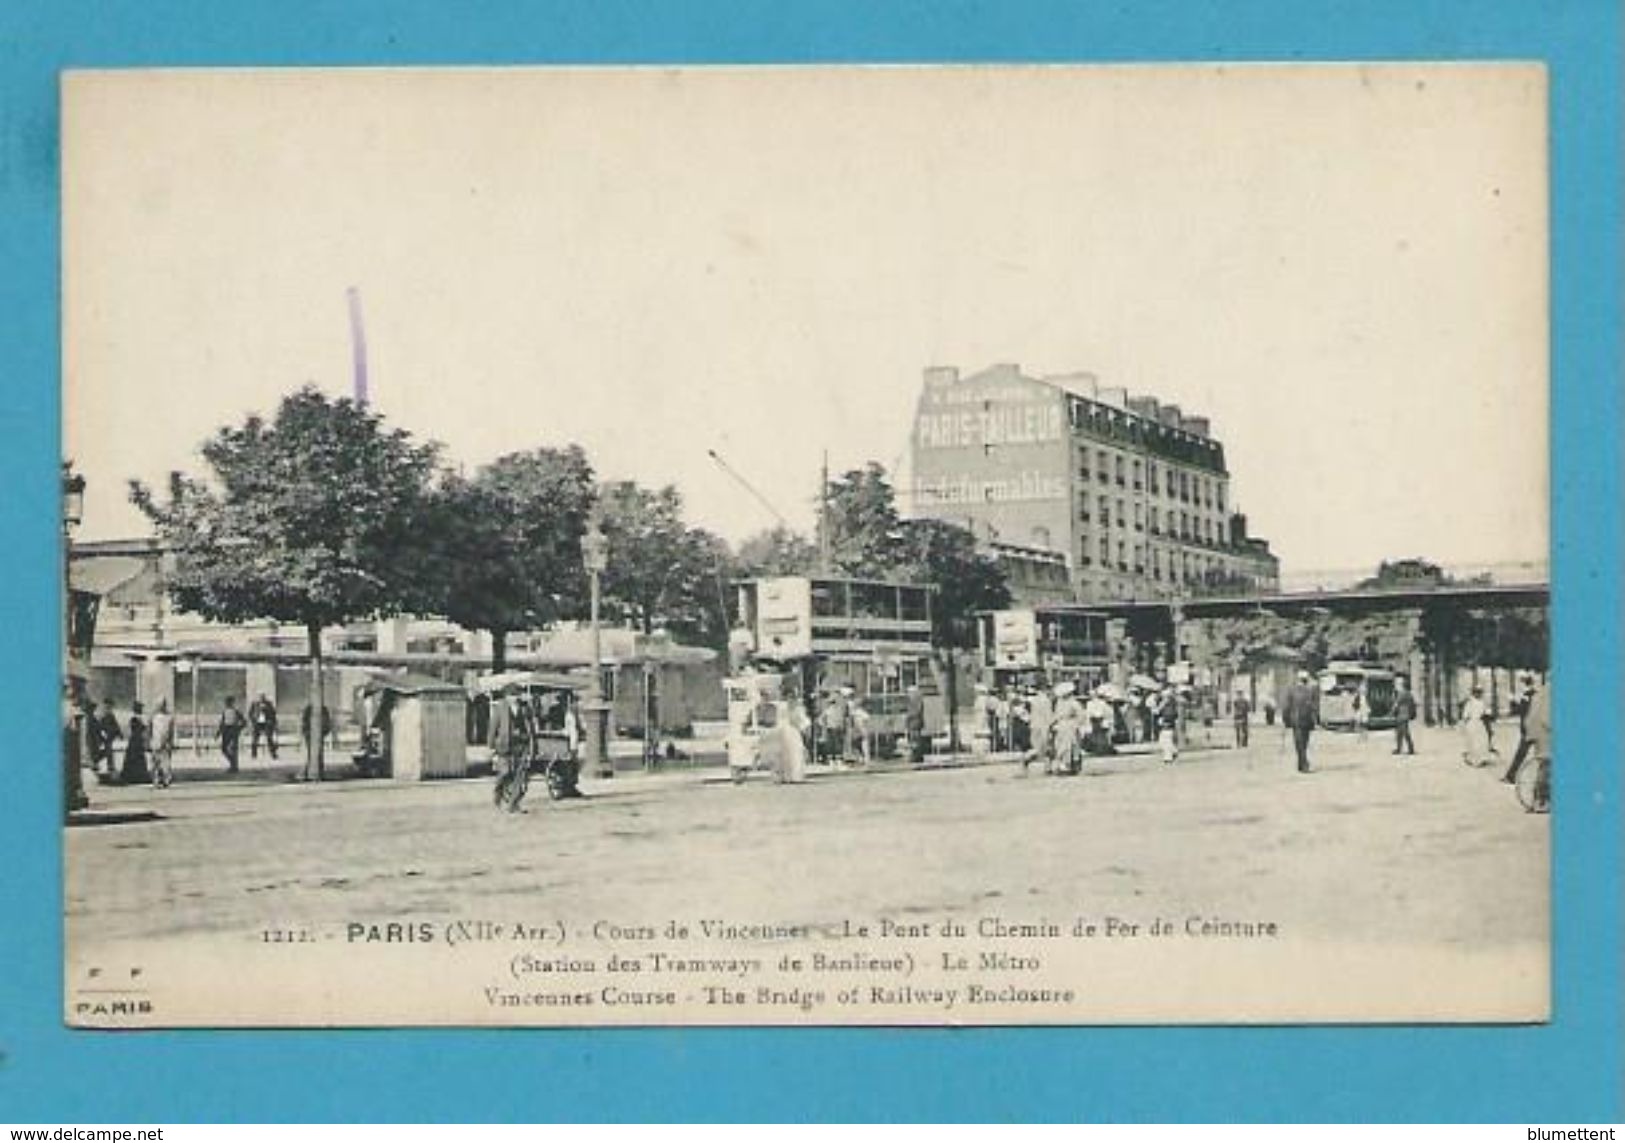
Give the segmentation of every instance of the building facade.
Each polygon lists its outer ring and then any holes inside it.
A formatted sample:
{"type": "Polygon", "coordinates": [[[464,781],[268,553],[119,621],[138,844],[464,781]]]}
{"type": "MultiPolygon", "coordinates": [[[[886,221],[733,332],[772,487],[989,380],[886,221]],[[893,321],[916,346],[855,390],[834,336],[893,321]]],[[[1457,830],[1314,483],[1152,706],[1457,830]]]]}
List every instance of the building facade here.
{"type": "Polygon", "coordinates": [[[913,513],[968,526],[981,542],[1059,552],[1071,570],[1074,597],[1081,601],[1152,599],[1267,593],[1279,588],[1279,563],[1266,542],[1248,535],[1246,517],[1234,510],[1223,446],[1212,437],[1209,421],[1157,400],[1100,385],[1091,374],[1027,377],[1016,365],[1002,364],[965,376],[951,366],[926,369],[911,440],[913,513]]]}

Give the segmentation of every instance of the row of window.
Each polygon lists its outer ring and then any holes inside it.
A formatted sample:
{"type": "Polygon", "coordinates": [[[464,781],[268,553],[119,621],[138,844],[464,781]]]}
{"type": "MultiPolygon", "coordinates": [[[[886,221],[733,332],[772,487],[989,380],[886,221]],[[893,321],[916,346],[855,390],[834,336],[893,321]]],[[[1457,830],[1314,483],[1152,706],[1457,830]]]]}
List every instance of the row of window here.
{"type": "Polygon", "coordinates": [[[1088,447],[1079,447],[1079,478],[1087,483],[1092,475],[1101,483],[1115,483],[1122,488],[1131,485],[1136,492],[1148,488],[1151,493],[1160,495],[1165,484],[1169,499],[1176,498],[1194,505],[1225,510],[1225,486],[1222,480],[1203,476],[1172,466],[1159,467],[1158,463],[1111,453],[1104,449],[1094,449],[1094,464],[1091,469],[1088,447]]]}
{"type": "Polygon", "coordinates": [[[1194,584],[1221,577],[1251,584],[1255,582],[1253,577],[1229,567],[1220,558],[1174,550],[1165,551],[1155,546],[1150,547],[1148,566],[1146,544],[1135,543],[1131,550],[1126,541],[1119,540],[1114,543],[1109,537],[1101,536],[1098,541],[1097,558],[1086,543],[1080,555],[1080,566],[1087,567],[1097,564],[1102,568],[1143,575],[1149,573],[1152,579],[1159,582],[1194,584]]]}
{"type": "Polygon", "coordinates": [[[1223,470],[1223,449],[1214,441],[1202,438],[1078,397],[1070,397],[1069,420],[1074,429],[1080,429],[1095,436],[1153,452],[1183,463],[1223,470]]]}
{"type": "MultiPolygon", "coordinates": [[[[1181,511],[1176,514],[1173,508],[1166,509],[1166,513],[1156,504],[1149,507],[1149,530],[1154,535],[1213,545],[1224,543],[1227,538],[1223,519],[1181,511]]],[[[1116,515],[1113,514],[1112,501],[1106,496],[1098,496],[1093,516],[1087,498],[1080,500],[1079,516],[1082,521],[1092,522],[1097,518],[1101,528],[1111,528],[1114,520],[1119,528],[1130,528],[1128,505],[1121,497],[1116,500],[1116,515]]],[[[1147,507],[1136,500],[1132,505],[1132,528],[1137,531],[1146,531],[1147,507]]]]}

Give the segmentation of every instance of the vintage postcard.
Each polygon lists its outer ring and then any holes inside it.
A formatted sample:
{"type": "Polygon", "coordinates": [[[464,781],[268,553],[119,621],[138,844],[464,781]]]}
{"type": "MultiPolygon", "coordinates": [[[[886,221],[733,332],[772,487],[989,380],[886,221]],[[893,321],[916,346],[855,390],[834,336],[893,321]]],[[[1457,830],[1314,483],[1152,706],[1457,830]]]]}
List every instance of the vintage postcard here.
{"type": "Polygon", "coordinates": [[[1535,64],[103,71],[62,78],[65,1020],[82,1028],[383,1025],[909,1025],[1543,1021],[1550,1016],[1547,79],[1535,64]]]}

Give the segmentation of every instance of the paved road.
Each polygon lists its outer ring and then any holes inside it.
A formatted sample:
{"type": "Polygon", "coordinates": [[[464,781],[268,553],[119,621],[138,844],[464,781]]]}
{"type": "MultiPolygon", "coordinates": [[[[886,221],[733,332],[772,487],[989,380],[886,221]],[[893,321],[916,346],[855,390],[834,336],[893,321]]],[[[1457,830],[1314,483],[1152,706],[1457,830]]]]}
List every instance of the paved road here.
{"type": "Polygon", "coordinates": [[[1081,778],[1049,778],[1007,762],[924,772],[818,775],[805,785],[787,788],[759,778],[737,788],[704,769],[585,782],[588,799],[554,804],[537,795],[524,817],[493,812],[488,779],[405,786],[371,780],[308,786],[255,779],[182,782],[170,790],[100,788],[96,804],[109,810],[154,809],[160,820],[68,830],[66,906],[70,941],[82,949],[112,939],[244,932],[278,921],[314,925],[406,916],[434,921],[479,912],[495,916],[545,905],[549,915],[638,920],[659,914],[763,919],[1015,913],[1190,911],[1276,918],[1298,934],[1492,949],[1546,941],[1549,819],[1524,814],[1495,770],[1470,770],[1457,761],[1457,738],[1447,731],[1421,731],[1416,759],[1393,758],[1385,736],[1316,735],[1317,773],[1298,776],[1277,731],[1259,728],[1250,749],[1194,753],[1170,768],[1143,754],[1094,761],[1081,778]]]}

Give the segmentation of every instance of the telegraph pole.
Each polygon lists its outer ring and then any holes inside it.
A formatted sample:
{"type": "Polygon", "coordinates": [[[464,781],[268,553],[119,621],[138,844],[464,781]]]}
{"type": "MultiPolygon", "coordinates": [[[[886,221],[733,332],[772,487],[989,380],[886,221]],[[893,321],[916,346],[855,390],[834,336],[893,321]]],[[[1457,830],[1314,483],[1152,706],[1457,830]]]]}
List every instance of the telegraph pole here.
{"type": "Polygon", "coordinates": [[[827,449],[822,453],[822,458],[818,504],[818,531],[820,558],[820,571],[827,576],[832,570],[832,536],[828,517],[829,497],[828,491],[829,481],[828,454],[827,449]]]}

